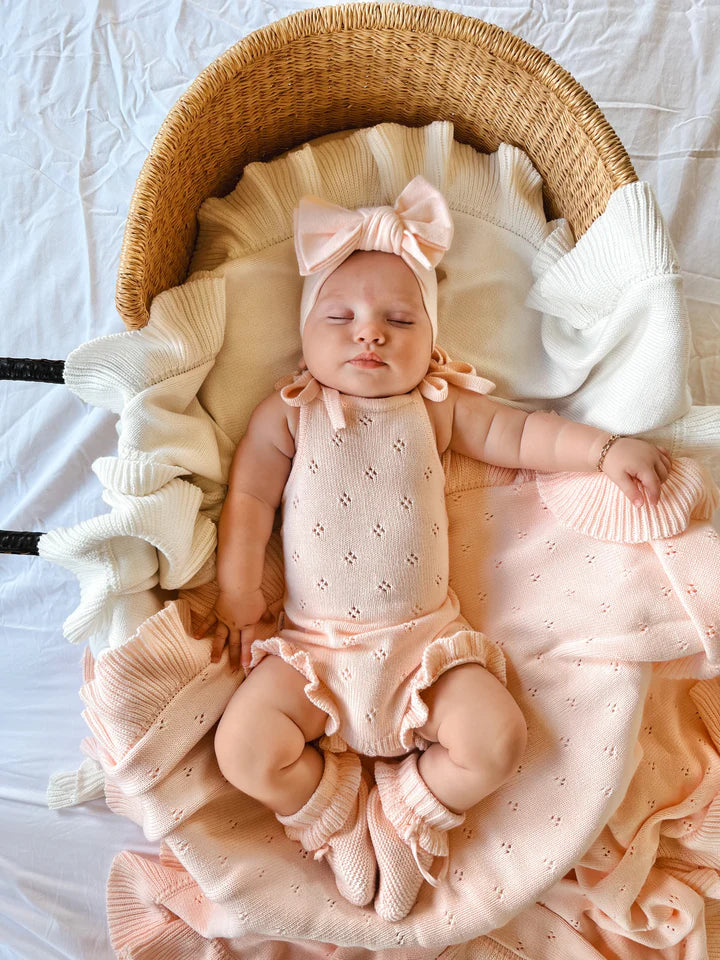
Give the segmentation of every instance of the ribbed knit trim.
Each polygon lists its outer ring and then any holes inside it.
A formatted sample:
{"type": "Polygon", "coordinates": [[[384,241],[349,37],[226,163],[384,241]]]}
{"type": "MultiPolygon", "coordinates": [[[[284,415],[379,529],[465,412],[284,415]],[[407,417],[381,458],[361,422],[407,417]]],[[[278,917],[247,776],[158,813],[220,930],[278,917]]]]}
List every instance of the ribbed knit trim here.
{"type": "Polygon", "coordinates": [[[662,486],[658,505],[635,507],[612,481],[603,472],[585,473],[537,473],[536,478],[539,495],[545,504],[561,522],[579,532],[600,540],[630,543],[637,543],[670,537],[686,529],[691,519],[709,520],[720,502],[720,494],[707,470],[694,460],[680,458],[672,461],[670,474],[662,486]]]}
{"type": "Polygon", "coordinates": [[[46,796],[47,806],[52,809],[64,808],[102,797],[104,793],[105,778],[102,768],[98,762],[91,758],[86,758],[78,770],[66,773],[57,773],[52,775],[48,784],[46,796]]]}
{"type": "Polygon", "coordinates": [[[284,826],[287,837],[299,841],[305,850],[314,851],[324,845],[328,839],[338,832],[346,822],[357,799],[362,770],[359,758],[354,752],[335,754],[323,751],[325,764],[322,776],[317,788],[302,808],[289,816],[275,815],[279,822],[284,826]]]}
{"type": "Polygon", "coordinates": [[[160,845],[159,858],[161,864],[165,867],[169,867],[181,871],[185,871],[185,869],[181,862],[174,853],[165,841],[162,841],[160,845]]]}
{"type": "Polygon", "coordinates": [[[639,434],[643,438],[667,447],[672,457],[716,454],[720,449],[720,406],[709,405],[705,406],[693,405],[686,414],[671,423],[639,434]]]}
{"type": "Polygon", "coordinates": [[[94,679],[94,675],[95,661],[91,651],[88,647],[86,647],[83,654],[82,675],[83,683],[86,683],[94,679]]]}
{"type": "Polygon", "coordinates": [[[92,465],[92,469],[106,489],[119,493],[135,496],[145,496],[156,491],[175,478],[188,474],[189,470],[179,466],[113,457],[103,457],[95,460],[92,465]]]}
{"type": "Polygon", "coordinates": [[[545,217],[542,198],[542,179],[523,150],[505,143],[500,143],[496,152],[488,154],[480,154],[468,145],[453,141],[450,158],[449,181],[446,188],[446,198],[451,209],[491,223],[523,239],[538,249],[543,244],[550,228],[545,217]]]}
{"type": "Polygon", "coordinates": [[[689,696],[697,708],[701,718],[707,729],[716,748],[720,753],[720,677],[701,681],[693,686],[689,692],[689,696]]]}
{"type": "Polygon", "coordinates": [[[720,849],[720,795],[718,795],[709,806],[702,824],[700,828],[693,834],[693,841],[701,845],[710,853],[717,853],[720,849]]]}
{"type": "Polygon", "coordinates": [[[717,870],[707,867],[698,867],[688,870],[685,862],[681,866],[669,865],[665,859],[662,864],[662,870],[684,883],[706,899],[718,901],[720,907],[720,877],[717,870]]]}
{"type": "Polygon", "coordinates": [[[705,927],[707,942],[707,954],[708,960],[720,960],[720,903],[716,902],[706,903],[705,918],[705,927]]]}
{"type": "Polygon", "coordinates": [[[449,466],[446,470],[447,481],[446,486],[446,497],[451,497],[464,491],[488,487],[512,485],[518,473],[517,469],[494,466],[457,453],[449,451],[449,466]]]}
{"type": "Polygon", "coordinates": [[[448,810],[430,791],[417,770],[417,753],[412,753],[398,763],[388,763],[378,760],[375,764],[375,778],[384,813],[402,840],[406,841],[412,834],[416,835],[419,846],[428,853],[438,856],[448,856],[447,830],[464,823],[465,814],[455,814],[448,810]]]}
{"type": "Polygon", "coordinates": [[[183,889],[198,887],[188,875],[173,870],[168,877],[168,870],[146,858],[124,852],[115,857],[111,867],[107,889],[107,913],[111,943],[120,958],[136,960],[191,960],[199,956],[207,956],[208,941],[198,932],[164,906],[165,899],[183,889]]]}
{"type": "Polygon", "coordinates": [[[53,530],[42,536],[38,544],[39,555],[73,572],[79,580],[82,602],[64,622],[64,636],[73,643],[104,635],[107,630],[118,595],[148,590],[158,583],[167,590],[177,589],[187,583],[213,553],[216,543],[216,526],[198,512],[203,493],[194,485],[176,477],[158,491],[139,498],[106,491],[104,498],[114,508],[111,513],[92,518],[73,527],[53,530]],[[122,550],[116,555],[115,547],[122,543],[122,550]]]}
{"type": "Polygon", "coordinates": [[[98,338],[80,346],[70,353],[65,363],[64,374],[66,385],[86,402],[120,413],[129,400],[155,383],[166,380],[191,369],[207,364],[209,370],[222,344],[225,324],[225,287],[223,277],[191,282],[160,293],[152,302],[149,325],[142,329],[98,338]]]}
{"type": "MultiPolygon", "coordinates": [[[[439,956],[437,960],[518,960],[519,955],[494,941],[487,935],[473,940],[470,949],[472,953],[468,953],[468,944],[463,944],[449,947],[439,956]]],[[[570,960],[570,958],[563,958],[563,960],[570,960]]]]}
{"type": "MultiPolygon", "coordinates": [[[[595,220],[573,248],[558,260],[535,281],[526,302],[528,306],[555,316],[562,316],[579,330],[595,323],[612,312],[617,302],[634,283],[653,277],[665,277],[668,282],[680,282],[679,268],[675,252],[651,187],[646,182],[638,181],[618,188],[611,196],[603,215],[595,220]]],[[[551,234],[549,240],[556,248],[559,238],[551,234]]]]}
{"type": "Polygon", "coordinates": [[[573,249],[575,242],[570,226],[563,218],[548,223],[549,233],[544,242],[532,261],[531,268],[533,275],[536,279],[542,277],[566,254],[573,249]]]}
{"type": "Polygon", "coordinates": [[[216,269],[229,260],[244,257],[287,240],[293,236],[292,211],[303,194],[314,194],[347,208],[391,204],[413,175],[421,174],[444,193],[450,209],[490,222],[540,247],[548,231],[543,207],[541,178],[524,152],[503,142],[495,153],[483,154],[453,140],[454,127],[450,121],[436,121],[422,128],[387,123],[356,131],[348,136],[312,142],[272,161],[249,163],[234,191],[225,198],[208,198],[198,211],[199,235],[190,272],[216,269]]]}
{"type": "Polygon", "coordinates": [[[95,679],[81,688],[80,695],[87,707],[83,715],[100,745],[118,762],[142,736],[156,717],[178,692],[209,664],[209,644],[200,643],[188,637],[190,622],[187,603],[173,602],[142,624],[135,637],[122,647],[105,653],[97,662],[95,679]]]}
{"type": "Polygon", "coordinates": [[[462,824],[465,819],[465,813],[455,814],[442,804],[431,792],[419,772],[417,764],[418,754],[412,753],[400,763],[398,770],[398,782],[407,803],[415,814],[425,821],[427,825],[445,831],[452,829],[462,824]]]}
{"type": "Polygon", "coordinates": [[[142,798],[129,796],[108,776],[105,785],[105,798],[108,808],[117,815],[129,819],[138,825],[143,826],[144,815],[142,798]]]}
{"type": "Polygon", "coordinates": [[[213,608],[219,592],[218,582],[214,579],[195,587],[178,590],[177,600],[187,602],[191,615],[191,631],[194,636],[197,629],[213,608]]]}

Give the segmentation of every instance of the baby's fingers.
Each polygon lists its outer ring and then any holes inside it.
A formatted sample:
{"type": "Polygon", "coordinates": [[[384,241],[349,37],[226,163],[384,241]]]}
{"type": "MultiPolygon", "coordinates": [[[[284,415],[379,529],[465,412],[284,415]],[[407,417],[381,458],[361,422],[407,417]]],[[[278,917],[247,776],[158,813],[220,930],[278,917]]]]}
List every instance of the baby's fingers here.
{"type": "Polygon", "coordinates": [[[231,629],[229,636],[229,659],[230,667],[233,672],[237,671],[240,665],[241,653],[241,631],[238,629],[231,629]]]}
{"type": "Polygon", "coordinates": [[[624,472],[619,478],[613,477],[614,481],[624,495],[637,507],[642,506],[643,502],[642,488],[635,478],[624,472]]]}
{"type": "Polygon", "coordinates": [[[250,668],[251,654],[251,647],[255,637],[255,629],[254,625],[242,629],[242,666],[246,676],[249,672],[250,668]]]}
{"type": "Polygon", "coordinates": [[[652,505],[656,505],[660,496],[661,481],[656,473],[654,469],[648,469],[637,475],[644,488],[648,501],[652,505]]]}
{"type": "Polygon", "coordinates": [[[217,619],[213,611],[199,624],[193,635],[195,639],[200,639],[204,638],[211,628],[217,621],[217,619]]]}
{"type": "Polygon", "coordinates": [[[670,465],[664,458],[656,467],[656,472],[661,482],[664,482],[670,474],[670,465]]]}
{"type": "Polygon", "coordinates": [[[664,447],[658,446],[657,449],[660,454],[661,459],[663,463],[669,472],[671,464],[672,458],[668,450],[664,447]]]}
{"type": "Polygon", "coordinates": [[[215,663],[219,661],[227,639],[228,633],[228,627],[220,621],[216,626],[212,642],[211,658],[211,662],[215,663]]]}

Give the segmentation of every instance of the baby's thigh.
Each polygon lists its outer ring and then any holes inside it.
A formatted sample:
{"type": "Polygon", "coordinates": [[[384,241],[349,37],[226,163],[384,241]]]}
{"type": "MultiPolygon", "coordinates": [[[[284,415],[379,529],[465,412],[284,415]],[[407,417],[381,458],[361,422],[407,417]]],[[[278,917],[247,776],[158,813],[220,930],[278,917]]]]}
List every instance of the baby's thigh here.
{"type": "Polygon", "coordinates": [[[421,695],[429,708],[428,718],[424,726],[417,731],[420,735],[447,748],[454,763],[471,769],[486,766],[489,761],[501,766],[512,766],[523,753],[526,745],[527,729],[523,715],[515,700],[502,683],[479,663],[465,663],[452,668],[444,673],[421,695]]]}
{"type": "MultiPolygon", "coordinates": [[[[307,741],[317,738],[324,732],[327,715],[309,700],[303,690],[307,682],[303,675],[277,656],[268,655],[251,671],[230,700],[220,721],[215,738],[215,749],[222,771],[228,776],[226,770],[240,768],[250,776],[266,773],[294,762],[303,750],[307,741]]],[[[227,777],[234,783],[236,777],[227,777]]]]}

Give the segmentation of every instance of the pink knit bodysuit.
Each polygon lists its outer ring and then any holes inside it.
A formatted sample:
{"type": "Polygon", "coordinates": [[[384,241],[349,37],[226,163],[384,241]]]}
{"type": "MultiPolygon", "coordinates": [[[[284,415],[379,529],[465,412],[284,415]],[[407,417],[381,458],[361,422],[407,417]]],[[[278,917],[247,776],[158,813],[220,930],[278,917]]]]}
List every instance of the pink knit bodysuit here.
{"type": "Polygon", "coordinates": [[[323,387],[306,372],[281,390],[284,401],[300,407],[295,456],[282,499],[282,537],[286,582],[279,635],[253,643],[251,669],[268,654],[279,655],[305,676],[307,697],[328,715],[320,745],[337,753],[349,748],[363,755],[393,757],[430,744],[415,731],[427,721],[428,709],[419,694],[448,669],[463,662],[480,662],[505,683],[504,659],[498,647],[460,617],[457,595],[448,587],[448,522],[444,496],[445,478],[431,423],[421,395],[437,400],[447,397],[447,379],[484,394],[494,387],[465,363],[432,364],[430,375],[410,393],[383,398],[354,397],[323,387]]]}

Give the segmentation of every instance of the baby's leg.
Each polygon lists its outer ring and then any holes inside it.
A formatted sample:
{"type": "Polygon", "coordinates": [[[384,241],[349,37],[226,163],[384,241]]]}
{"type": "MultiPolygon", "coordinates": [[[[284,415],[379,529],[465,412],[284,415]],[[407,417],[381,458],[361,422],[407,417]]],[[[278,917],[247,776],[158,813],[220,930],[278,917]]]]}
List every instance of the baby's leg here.
{"type": "Polygon", "coordinates": [[[422,695],[429,708],[428,721],[417,733],[434,743],[418,758],[418,771],[432,793],[447,807],[455,813],[463,812],[497,789],[514,771],[525,749],[527,738],[527,730],[523,715],[515,701],[501,682],[478,663],[467,663],[452,668],[446,672],[422,695]]]}
{"type": "Polygon", "coordinates": [[[304,691],[306,681],[302,674],[277,656],[268,655],[252,670],[231,699],[221,719],[215,735],[215,751],[221,771],[230,783],[284,817],[299,811],[314,792],[322,776],[324,765],[322,754],[307,742],[318,737],[324,732],[327,715],[309,700],[304,691]]]}

